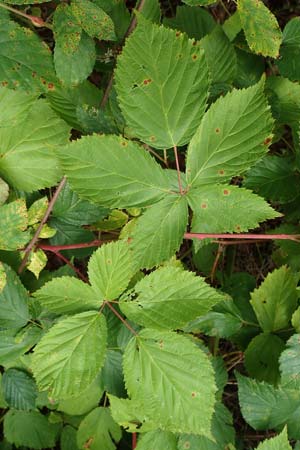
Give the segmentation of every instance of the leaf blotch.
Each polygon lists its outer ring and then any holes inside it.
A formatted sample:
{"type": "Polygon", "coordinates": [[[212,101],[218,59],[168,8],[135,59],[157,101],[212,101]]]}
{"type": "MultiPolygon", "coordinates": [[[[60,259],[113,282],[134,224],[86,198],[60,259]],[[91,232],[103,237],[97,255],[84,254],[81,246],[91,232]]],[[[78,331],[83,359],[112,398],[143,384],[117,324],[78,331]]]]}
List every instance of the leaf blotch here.
{"type": "Polygon", "coordinates": [[[145,79],[143,82],[144,85],[147,85],[151,83],[152,81],[152,79],[148,78],[150,79],[145,79]]]}
{"type": "Polygon", "coordinates": [[[223,192],[224,195],[226,196],[230,195],[230,191],[228,189],[224,189],[223,192]]]}
{"type": "Polygon", "coordinates": [[[202,209],[206,209],[207,207],[207,203],[202,203],[201,206],[202,209]]]}
{"type": "Polygon", "coordinates": [[[218,171],[218,175],[223,176],[225,173],[226,172],[222,169],[221,169],[219,170],[218,171]]]}

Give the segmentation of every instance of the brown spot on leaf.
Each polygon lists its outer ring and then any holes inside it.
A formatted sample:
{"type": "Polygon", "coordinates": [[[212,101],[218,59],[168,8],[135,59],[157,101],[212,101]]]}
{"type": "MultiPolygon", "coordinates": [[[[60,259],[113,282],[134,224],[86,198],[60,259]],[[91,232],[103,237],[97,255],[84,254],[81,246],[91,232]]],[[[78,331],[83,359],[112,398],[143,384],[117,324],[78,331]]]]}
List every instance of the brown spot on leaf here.
{"type": "Polygon", "coordinates": [[[153,142],[157,139],[156,138],[155,136],[150,136],[150,141],[153,142]]]}
{"type": "Polygon", "coordinates": [[[126,141],[122,141],[121,144],[121,146],[126,147],[128,146],[128,143],[126,141]]]}
{"type": "Polygon", "coordinates": [[[228,194],[229,196],[230,192],[228,189],[224,189],[223,192],[223,194],[227,196],[228,194]]]}
{"type": "Polygon", "coordinates": [[[218,174],[222,176],[226,173],[225,172],[223,169],[219,169],[221,170],[218,170],[218,174]]]}
{"type": "Polygon", "coordinates": [[[55,90],[55,87],[53,83],[48,83],[48,90],[52,91],[55,90]]]}
{"type": "Polygon", "coordinates": [[[179,37],[182,33],[180,31],[176,31],[176,37],[179,37]]]}
{"type": "Polygon", "coordinates": [[[215,131],[217,134],[220,133],[220,128],[216,128],[215,131]]]}
{"type": "Polygon", "coordinates": [[[197,396],[196,393],[197,392],[192,392],[191,396],[193,397],[191,398],[195,398],[197,396]]]}
{"type": "Polygon", "coordinates": [[[8,81],[3,81],[2,80],[1,85],[5,87],[8,86],[8,81]]]}
{"type": "Polygon", "coordinates": [[[145,79],[143,82],[144,85],[147,85],[151,83],[152,81],[152,79],[148,78],[150,79],[145,79]]]}
{"type": "Polygon", "coordinates": [[[32,76],[34,79],[37,75],[37,74],[34,70],[34,72],[32,72],[32,76]]]}
{"type": "Polygon", "coordinates": [[[193,54],[192,57],[192,58],[194,61],[198,59],[198,55],[197,54],[193,54]]]}
{"type": "Polygon", "coordinates": [[[206,203],[202,203],[201,206],[202,209],[206,209],[207,208],[207,204],[206,203]]]}
{"type": "Polygon", "coordinates": [[[264,145],[266,146],[270,144],[272,140],[272,138],[270,137],[266,138],[264,141],[264,145]]]}
{"type": "Polygon", "coordinates": [[[240,230],[241,232],[241,226],[240,225],[236,225],[235,228],[235,230],[239,232],[240,230]]]}
{"type": "Polygon", "coordinates": [[[189,441],[185,441],[183,445],[184,449],[189,449],[190,447],[190,442],[189,441]]]}
{"type": "Polygon", "coordinates": [[[84,449],[88,449],[90,448],[92,443],[93,443],[94,439],[94,437],[93,439],[92,437],[88,439],[85,443],[83,447],[84,449]]]}

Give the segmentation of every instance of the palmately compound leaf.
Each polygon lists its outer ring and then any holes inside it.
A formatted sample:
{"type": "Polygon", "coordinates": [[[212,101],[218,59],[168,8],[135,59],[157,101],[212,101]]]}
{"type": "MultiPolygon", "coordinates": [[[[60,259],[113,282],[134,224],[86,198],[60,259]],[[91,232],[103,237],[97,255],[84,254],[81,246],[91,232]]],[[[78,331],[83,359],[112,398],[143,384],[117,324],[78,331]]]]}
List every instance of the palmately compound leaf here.
{"type": "Polygon", "coordinates": [[[292,450],[292,448],[289,444],[288,436],[287,433],[287,429],[285,428],[278,436],[268,439],[267,439],[260,443],[258,447],[257,446],[257,450],[292,450]]]}
{"type": "Polygon", "coordinates": [[[99,309],[101,305],[102,298],[98,296],[89,285],[73,277],[64,276],[59,278],[54,278],[50,281],[46,283],[37,291],[33,294],[40,304],[49,311],[59,315],[80,313],[85,311],[99,309]]]}
{"type": "Polygon", "coordinates": [[[133,251],[134,264],[139,268],[151,268],[171,258],[179,248],[183,239],[183,235],[187,225],[188,219],[188,206],[185,196],[170,195],[160,202],[152,206],[138,219],[136,224],[130,237],[132,240],[131,246],[133,251]]]}
{"type": "Polygon", "coordinates": [[[196,189],[191,189],[188,194],[188,198],[190,206],[193,211],[192,232],[204,233],[215,232],[221,233],[226,232],[230,233],[247,231],[252,228],[256,228],[262,221],[279,217],[281,214],[277,212],[262,198],[245,189],[230,185],[209,185],[196,189]]]}
{"type": "Polygon", "coordinates": [[[299,60],[300,52],[300,17],[295,17],[286,24],[283,33],[283,40],[282,45],[280,49],[280,54],[281,58],[278,62],[278,66],[281,74],[291,80],[300,80],[300,64],[299,60]]]}
{"type": "Polygon", "coordinates": [[[203,278],[196,276],[191,272],[185,271],[180,268],[174,267],[163,267],[151,273],[136,284],[132,293],[124,296],[119,303],[121,309],[126,316],[131,320],[145,327],[163,329],[176,330],[197,317],[207,313],[215,304],[224,299],[224,296],[208,285],[203,278]]]}
{"type": "Polygon", "coordinates": [[[2,386],[4,397],[8,405],[12,408],[20,410],[31,410],[35,409],[35,403],[37,396],[37,390],[35,382],[29,374],[23,371],[15,369],[9,369],[3,373],[2,386]]]}
{"type": "MultiPolygon", "coordinates": [[[[30,92],[35,91],[47,91],[55,89],[55,85],[57,81],[54,70],[51,52],[48,46],[32,31],[28,28],[22,27],[15,22],[7,20],[0,20],[0,84],[13,89],[19,87],[30,92]]],[[[14,4],[19,3],[14,1],[14,4]]]]}
{"type": "Polygon", "coordinates": [[[104,317],[97,312],[84,312],[74,316],[68,317],[63,319],[54,325],[43,337],[35,348],[32,359],[32,370],[40,390],[49,390],[49,395],[56,399],[63,399],[77,395],[86,389],[89,384],[91,384],[96,377],[104,363],[106,351],[106,323],[104,317]]]}
{"type": "Polygon", "coordinates": [[[285,266],[283,266],[268,274],[268,275],[260,286],[252,292],[250,302],[255,312],[260,325],[265,332],[273,332],[288,327],[290,321],[293,313],[297,307],[297,300],[298,296],[296,288],[298,279],[297,281],[295,274],[290,269],[285,266]]]}
{"type": "Polygon", "coordinates": [[[184,34],[149,22],[139,16],[139,24],[137,28],[128,39],[122,52],[118,59],[116,73],[116,88],[121,109],[128,125],[135,136],[150,145],[161,149],[188,143],[195,132],[205,110],[209,84],[209,76],[203,50],[199,44],[192,41],[184,34]]]}
{"type": "Polygon", "coordinates": [[[264,79],[260,82],[246,89],[237,90],[235,89],[224,97],[219,98],[204,115],[200,125],[189,145],[187,156],[187,180],[190,185],[197,186],[227,181],[246,170],[266,153],[272,138],[273,119],[263,92],[264,86],[264,79]]]}
{"type": "Polygon", "coordinates": [[[150,421],[156,424],[156,428],[172,432],[202,434],[208,436],[212,435],[210,430],[212,415],[214,410],[215,396],[216,389],[213,370],[207,355],[188,339],[173,332],[160,331],[151,329],[144,329],[137,336],[133,337],[127,346],[124,355],[124,371],[125,381],[129,396],[144,403],[144,412],[150,421]],[[147,407],[149,398],[152,399],[148,414],[147,407]]]}
{"type": "Polygon", "coordinates": [[[122,436],[122,432],[118,424],[113,419],[108,408],[100,407],[90,412],[83,420],[80,424],[77,434],[77,444],[80,449],[88,448],[91,450],[114,450],[117,448],[115,444],[119,442],[122,436]]]}
{"type": "Polygon", "coordinates": [[[5,205],[0,206],[0,250],[12,251],[24,247],[30,238],[30,233],[26,231],[28,224],[28,218],[25,200],[19,199],[5,205]]]}
{"type": "Polygon", "coordinates": [[[126,288],[130,280],[134,274],[132,266],[132,256],[130,251],[128,242],[119,240],[120,241],[109,243],[104,245],[95,252],[93,254],[89,261],[88,268],[88,273],[90,282],[96,294],[103,300],[112,300],[117,298],[126,288]]]}
{"type": "Polygon", "coordinates": [[[279,360],[280,364],[281,380],[282,385],[286,387],[292,388],[299,389],[300,383],[300,334],[295,334],[287,341],[287,347],[282,353],[279,360]]]}
{"type": "Polygon", "coordinates": [[[10,184],[17,188],[28,192],[39,189],[52,186],[56,183],[61,175],[58,165],[58,159],[55,153],[55,149],[67,143],[69,138],[70,127],[54,113],[48,105],[43,99],[37,100],[33,103],[33,97],[22,92],[14,95],[7,95],[7,89],[0,89],[0,104],[5,109],[0,118],[1,122],[5,120],[5,111],[7,106],[8,110],[7,121],[4,126],[0,127],[0,138],[1,142],[0,157],[0,175],[10,184]],[[11,101],[16,105],[10,106],[11,101]]]}
{"type": "Polygon", "coordinates": [[[28,302],[29,298],[26,290],[13,270],[7,265],[0,262],[0,327],[5,329],[16,328],[20,328],[26,325],[30,317],[28,307],[28,302]]]}
{"type": "Polygon", "coordinates": [[[151,431],[147,433],[141,434],[137,445],[136,450],[149,450],[156,449],[173,450],[177,450],[177,440],[176,436],[172,433],[166,431],[157,430],[151,431]]]}
{"type": "Polygon", "coordinates": [[[119,208],[138,207],[148,205],[161,199],[171,191],[170,180],[167,174],[155,161],[148,152],[136,143],[117,136],[98,136],[97,135],[82,138],[66,147],[58,155],[73,190],[81,197],[90,201],[112,208],[119,208]]]}
{"type": "Polygon", "coordinates": [[[261,0],[238,0],[238,10],[241,22],[246,38],[248,44],[251,50],[255,53],[276,58],[279,56],[279,50],[282,39],[282,34],[276,18],[261,0]]]}
{"type": "Polygon", "coordinates": [[[10,409],[4,418],[4,435],[8,442],[12,443],[17,447],[24,446],[33,449],[41,450],[47,448],[51,448],[55,447],[56,440],[60,429],[60,423],[50,423],[46,416],[37,411],[19,411],[10,409]]]}

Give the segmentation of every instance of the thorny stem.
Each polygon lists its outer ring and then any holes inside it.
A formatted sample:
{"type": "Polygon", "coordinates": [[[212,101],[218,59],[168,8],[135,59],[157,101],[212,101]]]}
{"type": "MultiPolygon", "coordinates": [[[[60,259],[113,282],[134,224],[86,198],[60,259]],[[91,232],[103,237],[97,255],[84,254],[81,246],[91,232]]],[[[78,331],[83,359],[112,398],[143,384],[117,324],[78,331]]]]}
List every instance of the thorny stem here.
{"type": "MultiPolygon", "coordinates": [[[[104,108],[108,100],[111,90],[113,86],[114,73],[113,71],[107,85],[101,101],[100,106],[101,109],[105,109],[104,108]]],[[[135,28],[137,24],[137,18],[135,14],[134,15],[126,32],[124,36],[123,42],[125,42],[125,40],[132,32],[135,28]]],[[[137,12],[141,12],[143,8],[146,1],[147,0],[141,0],[139,4],[136,9],[137,12]]]]}
{"type": "Polygon", "coordinates": [[[56,202],[58,197],[66,182],[66,177],[63,177],[56,190],[51,200],[50,201],[47,209],[42,220],[39,225],[32,239],[26,248],[24,256],[19,268],[18,271],[19,275],[22,272],[25,267],[28,260],[29,256],[35,245],[38,240],[38,239],[43,227],[47,221],[52,210],[56,202]]]}
{"type": "Polygon", "coordinates": [[[183,192],[181,180],[180,171],[179,161],[178,156],[177,147],[176,145],[173,147],[175,159],[176,165],[177,174],[179,190],[181,195],[183,195],[184,192],[183,192]]]}
{"type": "Polygon", "coordinates": [[[43,21],[40,17],[29,15],[19,10],[9,6],[2,3],[0,3],[0,7],[9,11],[13,13],[23,17],[31,21],[32,24],[37,27],[45,27],[49,29],[52,29],[52,26],[49,24],[43,21]]]}
{"type": "Polygon", "coordinates": [[[291,240],[296,242],[300,242],[300,234],[254,234],[240,233],[242,234],[224,234],[202,233],[185,233],[184,236],[185,239],[197,239],[201,240],[209,238],[216,239],[237,239],[254,240],[252,239],[259,240],[291,240]]]}
{"type": "Polygon", "coordinates": [[[133,335],[137,336],[137,334],[136,332],[128,323],[119,313],[110,303],[111,302],[107,301],[105,303],[112,311],[118,318],[128,329],[133,335]]]}

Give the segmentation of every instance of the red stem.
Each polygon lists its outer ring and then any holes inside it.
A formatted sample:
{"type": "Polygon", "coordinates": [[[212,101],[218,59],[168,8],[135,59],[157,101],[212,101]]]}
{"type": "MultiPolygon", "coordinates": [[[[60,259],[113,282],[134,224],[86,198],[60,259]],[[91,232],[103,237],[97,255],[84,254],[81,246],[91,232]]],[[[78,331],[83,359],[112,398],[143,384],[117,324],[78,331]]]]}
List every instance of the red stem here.
{"type": "Polygon", "coordinates": [[[110,303],[111,302],[107,301],[105,303],[112,311],[118,318],[128,329],[133,335],[137,336],[137,334],[136,332],[127,322],[119,313],[110,303]]]}
{"type": "Polygon", "coordinates": [[[67,245],[53,245],[39,244],[38,247],[39,248],[46,251],[57,252],[57,251],[66,250],[79,249],[83,248],[98,247],[102,245],[104,243],[109,242],[111,241],[107,241],[95,240],[90,242],[84,243],[73,244],[67,245]]]}
{"type": "Polygon", "coordinates": [[[132,450],[134,450],[136,448],[137,444],[137,435],[136,433],[132,433],[132,450]]]}
{"type": "Polygon", "coordinates": [[[53,252],[56,256],[64,262],[71,268],[76,272],[80,279],[86,283],[88,283],[89,282],[87,278],[81,273],[79,269],[74,266],[66,257],[57,251],[53,252]]]}

